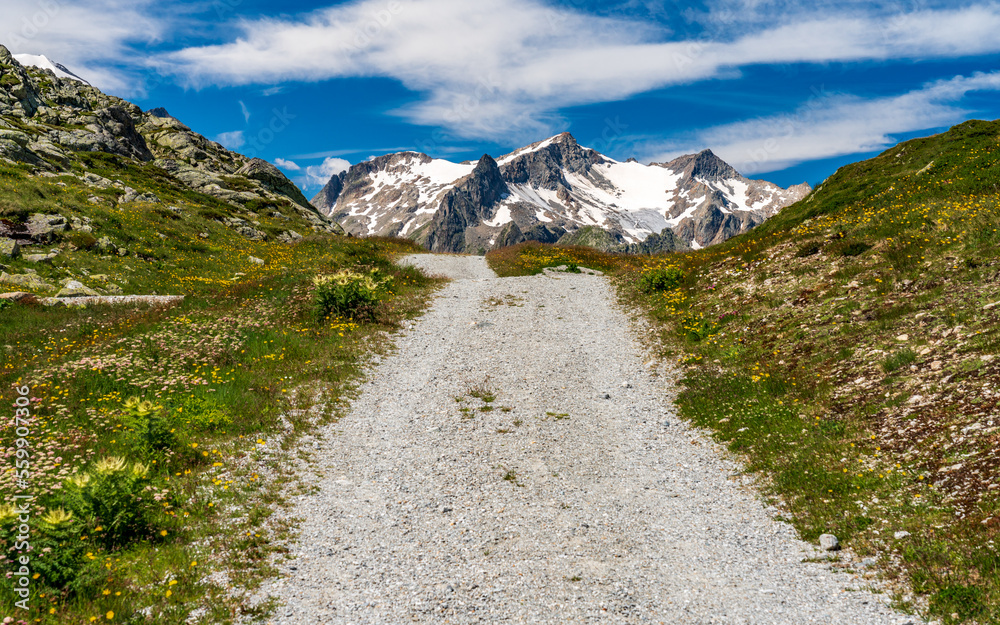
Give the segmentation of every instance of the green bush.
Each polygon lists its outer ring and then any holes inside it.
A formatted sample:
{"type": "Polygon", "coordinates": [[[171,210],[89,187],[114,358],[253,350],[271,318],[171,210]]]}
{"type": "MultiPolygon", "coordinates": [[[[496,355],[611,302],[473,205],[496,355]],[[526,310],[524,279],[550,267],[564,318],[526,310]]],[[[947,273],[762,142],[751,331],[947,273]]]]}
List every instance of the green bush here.
{"type": "Polygon", "coordinates": [[[123,437],[135,451],[144,457],[152,456],[177,447],[177,439],[170,424],[165,417],[163,407],[148,401],[141,400],[136,396],[126,401],[124,405],[123,426],[123,437]]]}
{"type": "Polygon", "coordinates": [[[673,266],[669,266],[664,268],[657,268],[643,274],[639,281],[639,289],[646,293],[660,292],[675,289],[680,287],[685,277],[684,273],[679,267],[673,266]]]}
{"type": "MultiPolygon", "coordinates": [[[[86,563],[84,555],[88,544],[81,540],[82,522],[71,512],[59,508],[48,510],[33,523],[31,570],[39,575],[39,583],[54,589],[74,591],[86,563]]],[[[4,546],[4,553],[15,544],[19,524],[15,508],[9,505],[0,508],[0,545],[4,546]]]]}
{"type": "Polygon", "coordinates": [[[120,457],[107,457],[98,461],[90,472],[78,474],[66,481],[65,489],[68,506],[79,518],[92,520],[102,526],[102,532],[96,534],[109,548],[118,547],[148,535],[152,526],[152,517],[155,507],[153,497],[147,488],[152,485],[148,467],[140,463],[129,465],[125,459],[120,457]]]}
{"type": "Polygon", "coordinates": [[[822,246],[820,242],[816,241],[812,241],[801,246],[795,254],[796,257],[801,258],[809,257],[818,254],[821,250],[822,246]]]}
{"type": "Polygon", "coordinates": [[[89,250],[95,247],[98,241],[91,233],[75,231],[69,234],[67,238],[74,247],[84,250],[89,250]]]}
{"type": "Polygon", "coordinates": [[[337,316],[354,318],[371,317],[374,313],[374,307],[386,287],[391,281],[391,277],[379,278],[376,270],[365,274],[345,270],[332,275],[324,275],[314,278],[315,291],[314,302],[317,318],[322,321],[332,316],[337,316]]]}

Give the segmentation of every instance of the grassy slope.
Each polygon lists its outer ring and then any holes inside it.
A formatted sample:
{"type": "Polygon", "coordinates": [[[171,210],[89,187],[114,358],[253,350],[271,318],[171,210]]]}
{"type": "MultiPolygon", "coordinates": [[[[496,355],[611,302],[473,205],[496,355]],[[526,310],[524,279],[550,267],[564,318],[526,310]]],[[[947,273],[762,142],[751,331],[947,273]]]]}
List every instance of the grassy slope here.
{"type": "MultiPolygon", "coordinates": [[[[108,308],[72,309],[14,305],[0,306],[0,389],[11,406],[14,385],[30,385],[36,419],[31,426],[33,517],[33,592],[31,617],[13,609],[10,582],[0,576],[0,616],[44,623],[133,622],[182,623],[198,609],[199,622],[225,623],[248,608],[245,595],[268,571],[267,561],[289,529],[271,520],[271,507],[296,490],[286,474],[293,440],[338,414],[367,358],[388,348],[390,335],[402,319],[419,314],[434,284],[416,272],[394,268],[391,257],[420,250],[408,242],[316,236],[294,245],[248,241],[215,220],[230,207],[178,185],[157,168],[101,155],[86,155],[89,170],[157,194],[167,203],[182,208],[182,219],[159,205],[90,204],[87,197],[106,195],[70,177],[35,178],[18,166],[0,165],[0,208],[8,219],[36,211],[92,218],[96,237],[107,236],[129,249],[128,257],[106,256],[70,245],[72,234],[42,248],[61,247],[62,253],[52,267],[5,260],[11,274],[30,267],[52,281],[72,276],[89,283],[89,275],[104,273],[130,293],[186,294],[187,300],[172,308],[108,308]],[[92,470],[99,460],[111,456],[148,465],[148,489],[141,493],[148,511],[146,526],[112,536],[107,518],[76,518],[55,528],[41,521],[43,513],[67,505],[66,476],[92,470]],[[379,269],[394,280],[371,320],[315,319],[311,304],[312,276],[345,268],[379,269]],[[152,445],[123,403],[133,396],[152,401],[160,428],[152,445]],[[249,262],[248,254],[266,260],[263,266],[249,262]]],[[[12,408],[2,418],[0,491],[5,499],[18,490],[11,472],[15,439],[12,408]]],[[[288,218],[263,218],[261,228],[310,232],[291,212],[288,218]]],[[[12,520],[0,518],[0,540],[10,543],[12,520]]]]}
{"type": "Polygon", "coordinates": [[[496,269],[508,275],[530,273],[544,265],[571,261],[613,270],[624,299],[644,306],[661,331],[663,353],[677,358],[685,373],[679,407],[687,418],[711,431],[763,478],[766,490],[784,502],[804,538],[814,540],[822,533],[834,533],[861,555],[877,557],[880,574],[894,586],[898,603],[939,616],[945,623],[1000,622],[1000,552],[995,543],[1000,525],[1000,417],[997,413],[1000,376],[1000,308],[988,305],[1000,300],[1000,188],[1000,123],[968,122],[943,135],[904,143],[874,159],[842,168],[810,196],[748,234],[700,252],[644,259],[599,255],[528,245],[489,255],[496,269]],[[637,287],[643,273],[673,264],[687,273],[683,288],[645,295],[637,287]]]}

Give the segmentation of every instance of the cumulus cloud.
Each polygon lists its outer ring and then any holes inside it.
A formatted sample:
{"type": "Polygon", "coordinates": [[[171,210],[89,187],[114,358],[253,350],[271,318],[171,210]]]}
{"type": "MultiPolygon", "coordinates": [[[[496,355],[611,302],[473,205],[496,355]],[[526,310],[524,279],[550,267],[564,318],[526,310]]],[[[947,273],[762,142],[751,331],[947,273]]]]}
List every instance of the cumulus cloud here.
{"type": "Polygon", "coordinates": [[[214,140],[230,150],[238,150],[247,143],[246,142],[242,129],[237,131],[224,132],[217,135],[214,140]]]}
{"type": "Polygon", "coordinates": [[[414,123],[445,127],[459,137],[509,140],[550,131],[563,123],[557,112],[565,107],[624,99],[648,90],[738,74],[739,68],[758,64],[943,58],[1000,51],[1000,5],[979,3],[958,7],[927,1],[919,11],[903,12],[894,6],[850,1],[841,8],[829,2],[807,11],[792,2],[743,0],[716,3],[701,19],[706,25],[704,37],[672,39],[670,33],[643,20],[598,16],[534,0],[399,0],[356,0],[293,18],[271,18],[239,22],[240,37],[230,43],[186,48],[160,57],[163,70],[177,74],[193,86],[213,84],[275,84],[290,81],[318,81],[344,77],[392,77],[423,97],[394,112],[414,123]]]}
{"type": "Polygon", "coordinates": [[[958,105],[965,95],[974,91],[1000,91],[1000,72],[990,72],[928,83],[919,89],[895,96],[865,99],[850,95],[817,93],[815,97],[792,114],[768,116],[704,129],[681,141],[647,145],[646,150],[648,161],[663,161],[708,147],[744,174],[754,174],[781,170],[807,161],[886,149],[899,142],[892,135],[950,125],[966,119],[971,113],[958,105]]]}
{"type": "Polygon", "coordinates": [[[275,165],[282,169],[289,171],[300,171],[302,168],[292,160],[287,160],[279,157],[275,159],[275,165]]]}
{"type": "Polygon", "coordinates": [[[341,158],[329,157],[324,159],[320,165],[310,166],[306,167],[303,171],[303,175],[298,178],[298,182],[305,188],[314,188],[326,185],[329,181],[331,177],[349,169],[351,165],[347,160],[341,158]]]}

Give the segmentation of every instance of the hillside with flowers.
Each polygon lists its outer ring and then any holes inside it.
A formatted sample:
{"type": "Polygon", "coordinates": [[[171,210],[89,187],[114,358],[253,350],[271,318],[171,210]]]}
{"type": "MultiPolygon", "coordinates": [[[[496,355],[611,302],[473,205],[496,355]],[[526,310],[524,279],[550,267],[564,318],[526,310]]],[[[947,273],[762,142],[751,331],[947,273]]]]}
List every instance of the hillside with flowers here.
{"type": "Polygon", "coordinates": [[[648,258],[603,255],[590,249],[528,245],[494,252],[487,258],[502,275],[523,275],[551,265],[583,265],[611,272],[625,301],[644,309],[657,331],[656,348],[682,371],[684,388],[678,401],[682,416],[708,429],[758,475],[766,492],[782,505],[805,540],[832,532],[864,560],[842,565],[889,582],[898,605],[953,623],[986,623],[1000,620],[1000,414],[1000,204],[1000,122],[969,121],[937,136],[905,142],[870,160],[843,167],[808,196],[749,233],[707,250],[648,258]]]}
{"type": "Polygon", "coordinates": [[[365,365],[389,348],[392,334],[423,309],[435,282],[392,261],[419,248],[404,241],[346,238],[272,165],[228,151],[161,112],[148,112],[72,79],[20,65],[0,46],[0,391],[6,407],[0,417],[0,565],[0,618],[4,623],[189,622],[223,623],[267,607],[247,608],[244,599],[263,580],[289,526],[272,520],[273,511],[300,486],[290,478],[288,451],[317,427],[338,417],[365,365]],[[30,591],[27,610],[17,607],[23,587],[30,591]]]}

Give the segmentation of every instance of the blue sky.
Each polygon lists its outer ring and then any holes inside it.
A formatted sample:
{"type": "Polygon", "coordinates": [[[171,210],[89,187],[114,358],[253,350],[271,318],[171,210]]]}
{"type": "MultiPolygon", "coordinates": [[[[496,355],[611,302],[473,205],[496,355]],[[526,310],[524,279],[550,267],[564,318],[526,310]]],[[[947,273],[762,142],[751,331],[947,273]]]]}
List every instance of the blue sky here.
{"type": "Polygon", "coordinates": [[[148,108],[162,106],[197,131],[236,150],[273,161],[309,192],[349,164],[392,151],[415,150],[458,161],[503,153],[563,131],[614,158],[659,162],[709,147],[745,174],[783,184],[818,183],[843,164],[865,158],[905,139],[930,134],[970,118],[1000,119],[1000,3],[979,1],[895,0],[890,2],[755,0],[605,0],[377,0],[264,2],[260,0],[4,0],[0,41],[17,53],[46,54],[105,90],[148,108]]]}

